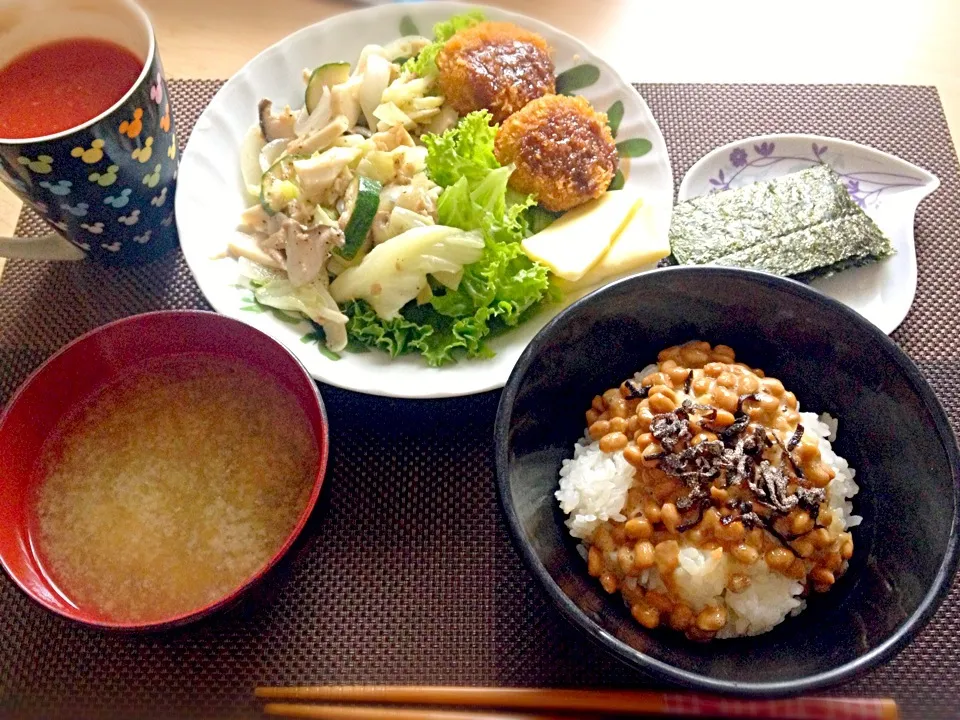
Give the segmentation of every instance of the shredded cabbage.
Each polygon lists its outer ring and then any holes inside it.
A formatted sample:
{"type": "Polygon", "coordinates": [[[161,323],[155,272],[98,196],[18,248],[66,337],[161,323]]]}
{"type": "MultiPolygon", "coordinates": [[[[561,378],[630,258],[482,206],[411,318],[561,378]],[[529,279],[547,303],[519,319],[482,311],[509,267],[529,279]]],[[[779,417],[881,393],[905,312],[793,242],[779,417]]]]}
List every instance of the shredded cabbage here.
{"type": "Polygon", "coordinates": [[[339,303],[360,299],[365,300],[383,320],[392,320],[400,316],[401,307],[417,297],[428,284],[427,275],[436,272],[457,273],[466,265],[474,262],[483,255],[484,242],[479,234],[440,225],[426,225],[413,228],[375,247],[359,265],[345,269],[330,286],[330,294],[339,303]]]}
{"type": "Polygon", "coordinates": [[[326,335],[327,344],[332,351],[342,350],[347,345],[348,335],[345,326],[348,319],[331,296],[325,281],[320,278],[303,286],[295,287],[283,273],[278,272],[241,258],[239,265],[240,273],[250,281],[256,301],[262,305],[284,311],[299,312],[322,328],[326,335]]]}

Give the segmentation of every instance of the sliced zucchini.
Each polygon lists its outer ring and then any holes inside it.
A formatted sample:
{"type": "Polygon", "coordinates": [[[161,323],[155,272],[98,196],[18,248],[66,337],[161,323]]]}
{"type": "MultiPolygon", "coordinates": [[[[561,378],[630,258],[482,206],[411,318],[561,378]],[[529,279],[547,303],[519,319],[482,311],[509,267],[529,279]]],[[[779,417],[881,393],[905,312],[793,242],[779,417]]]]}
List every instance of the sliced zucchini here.
{"type": "Polygon", "coordinates": [[[286,164],[296,158],[292,156],[285,156],[276,161],[263,175],[261,179],[259,197],[260,204],[268,215],[272,216],[286,207],[290,201],[299,197],[300,192],[299,187],[296,183],[286,177],[286,164]]]}
{"type": "Polygon", "coordinates": [[[350,71],[350,64],[346,62],[333,62],[319,66],[313,71],[307,83],[305,94],[305,105],[308,113],[312,113],[316,107],[323,93],[325,87],[332,87],[345,82],[349,79],[350,71]]]}
{"type": "Polygon", "coordinates": [[[375,180],[360,176],[358,192],[352,213],[344,231],[345,241],[340,253],[345,259],[352,259],[362,246],[369,232],[379,207],[381,183],[375,180]]]}

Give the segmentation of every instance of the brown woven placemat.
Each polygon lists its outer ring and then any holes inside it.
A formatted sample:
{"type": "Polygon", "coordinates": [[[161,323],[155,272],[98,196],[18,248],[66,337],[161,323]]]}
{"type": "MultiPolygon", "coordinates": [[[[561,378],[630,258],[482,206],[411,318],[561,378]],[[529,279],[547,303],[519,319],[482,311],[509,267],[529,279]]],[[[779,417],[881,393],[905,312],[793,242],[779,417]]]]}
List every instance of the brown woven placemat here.
{"type": "MultiPolygon", "coordinates": [[[[491,431],[496,394],[458,401],[407,403],[371,399],[323,387],[332,423],[332,461],[321,504],[297,550],[266,586],[234,610],[176,632],[137,636],[97,632],[63,621],[34,605],[4,576],[0,580],[0,714],[95,714],[126,708],[139,715],[197,714],[243,716],[256,713],[250,693],[256,683],[430,683],[622,686],[647,686],[651,682],[606,657],[562,621],[514,553],[499,514],[494,494],[491,431]]],[[[957,160],[936,90],[927,87],[718,85],[640,85],[663,130],[677,180],[704,152],[731,140],[764,132],[815,132],[867,143],[927,168],[939,176],[943,187],[921,205],[916,222],[920,288],[913,309],[894,337],[920,365],[945,404],[955,427],[960,426],[960,187],[957,160]]],[[[45,358],[65,342],[106,321],[134,313],[163,308],[208,308],[178,252],[149,266],[135,269],[104,269],[86,265],[10,262],[0,283],[0,403],[45,358]]],[[[863,678],[834,690],[834,694],[895,696],[910,718],[960,717],[960,592],[957,585],[926,630],[893,661],[863,678]]],[[[170,88],[184,139],[219,82],[173,81],[170,88]]],[[[26,235],[43,230],[35,215],[24,213],[18,230],[26,235]]]]}

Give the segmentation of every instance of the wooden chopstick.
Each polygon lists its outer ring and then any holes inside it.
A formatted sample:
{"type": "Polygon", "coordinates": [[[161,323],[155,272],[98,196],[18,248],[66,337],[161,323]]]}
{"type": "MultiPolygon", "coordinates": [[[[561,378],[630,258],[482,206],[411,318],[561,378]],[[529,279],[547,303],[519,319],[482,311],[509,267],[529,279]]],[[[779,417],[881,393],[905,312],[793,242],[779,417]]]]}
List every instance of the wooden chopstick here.
{"type": "MultiPolygon", "coordinates": [[[[572,720],[569,715],[543,714],[529,715],[504,714],[495,712],[477,712],[390,708],[365,706],[321,705],[282,703],[269,703],[264,706],[264,714],[292,718],[306,718],[314,720],[572,720]]],[[[591,720],[580,715],[576,720],[591,720]]]]}
{"type": "MultiPolygon", "coordinates": [[[[804,697],[769,700],[737,699],[695,694],[616,690],[591,690],[422,686],[315,686],[311,687],[257,687],[256,697],[273,700],[294,700],[333,703],[355,703],[503,708],[515,710],[607,713],[617,713],[637,716],[658,714],[675,717],[711,716],[721,718],[763,717],[781,720],[806,720],[810,718],[855,717],[859,720],[897,720],[900,714],[893,699],[804,697]]],[[[462,720],[448,714],[432,717],[436,720],[462,720]]],[[[334,718],[329,715],[301,715],[295,717],[334,718]]],[[[417,715],[392,717],[427,718],[421,710],[417,715]]],[[[503,716],[479,715],[502,720],[503,716]]],[[[355,720],[373,716],[349,716],[355,720]]],[[[475,714],[463,720],[479,720],[475,714]]],[[[309,712],[321,712],[314,705],[309,712]]],[[[275,711],[280,705],[267,705],[275,711]]],[[[282,705],[285,708],[305,706],[282,705]]],[[[379,709],[380,717],[388,717],[379,709]]],[[[345,720],[348,716],[338,715],[345,720]]]]}

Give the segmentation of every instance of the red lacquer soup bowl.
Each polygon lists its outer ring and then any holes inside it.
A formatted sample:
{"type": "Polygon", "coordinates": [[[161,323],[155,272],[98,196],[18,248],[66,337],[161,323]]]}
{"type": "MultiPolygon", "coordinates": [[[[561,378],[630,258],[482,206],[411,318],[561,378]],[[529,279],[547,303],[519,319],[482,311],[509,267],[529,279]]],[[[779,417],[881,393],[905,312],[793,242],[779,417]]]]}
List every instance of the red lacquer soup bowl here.
{"type": "Polygon", "coordinates": [[[21,589],[44,607],[67,618],[98,627],[131,630],[158,629],[183,624],[206,615],[235,601],[243,592],[262,579],[289,549],[303,529],[318,499],[327,464],[329,438],[325,408],[314,381],[289,351],[261,332],[235,320],[209,312],[173,311],[143,314],[107,324],[65,346],[35,371],[15,394],[0,417],[0,563],[21,589]],[[198,357],[215,364],[220,357],[227,363],[239,364],[279,385],[297,402],[317,444],[316,465],[310,492],[288,536],[273,556],[241,583],[213,602],[177,615],[135,622],[119,621],[100,610],[73,602],[59,589],[45,567],[35,535],[32,504],[43,476],[40,466],[46,442],[70,415],[108,386],[126,377],[144,363],[198,357]]]}

